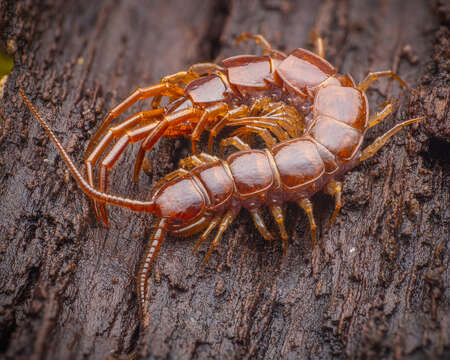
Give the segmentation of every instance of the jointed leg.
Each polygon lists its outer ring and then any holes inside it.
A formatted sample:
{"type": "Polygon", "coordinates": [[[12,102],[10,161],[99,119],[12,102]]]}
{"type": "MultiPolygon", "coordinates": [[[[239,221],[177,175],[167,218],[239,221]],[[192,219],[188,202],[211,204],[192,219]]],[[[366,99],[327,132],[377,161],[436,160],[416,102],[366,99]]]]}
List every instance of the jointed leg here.
{"type": "Polygon", "coordinates": [[[288,237],[284,223],[284,216],[283,211],[281,207],[276,205],[271,207],[270,208],[270,209],[278,225],[282,240],[283,253],[283,257],[285,257],[287,252],[288,242],[287,243],[288,237]]]}
{"type": "Polygon", "coordinates": [[[255,226],[260,233],[263,237],[264,239],[269,241],[274,240],[274,237],[267,228],[261,215],[261,214],[260,210],[254,209],[249,211],[254,221],[255,226]]]}
{"type": "Polygon", "coordinates": [[[262,48],[264,56],[265,55],[274,55],[280,58],[284,59],[287,55],[278,50],[273,49],[269,42],[265,39],[265,37],[259,34],[256,34],[244,32],[236,39],[236,44],[237,44],[243,40],[248,40],[250,39],[255,41],[257,45],[258,45],[262,48]]]}
{"type": "MultiPolygon", "coordinates": [[[[156,124],[153,123],[142,127],[124,132],[124,133],[107,154],[101,163],[99,173],[99,190],[103,192],[107,192],[108,182],[108,171],[110,171],[128,145],[135,143],[145,138],[154,128],[156,124]]],[[[107,214],[104,203],[99,203],[95,209],[100,212],[102,220],[106,226],[108,225],[107,214]]],[[[88,180],[91,181],[92,173],[92,167],[90,166],[86,168],[89,171],[88,180]]]]}
{"type": "Polygon", "coordinates": [[[319,56],[323,58],[325,58],[325,54],[324,43],[323,39],[316,30],[312,30],[310,34],[310,38],[314,43],[314,52],[319,56]]]}
{"type": "Polygon", "coordinates": [[[200,246],[209,235],[216,226],[220,223],[222,216],[223,215],[217,215],[211,220],[209,224],[200,237],[200,238],[196,243],[194,247],[192,252],[194,253],[197,251],[200,246]]]}
{"type": "Polygon", "coordinates": [[[263,116],[268,118],[276,120],[277,124],[287,131],[290,137],[293,138],[299,137],[304,131],[304,119],[301,115],[296,112],[296,110],[284,105],[280,105],[279,107],[268,113],[263,116]]]}
{"type": "Polygon", "coordinates": [[[297,128],[287,117],[283,116],[277,117],[279,116],[271,116],[269,119],[273,118],[276,123],[283,129],[288,133],[291,138],[299,137],[299,133],[297,128]]]}
{"type": "MultiPolygon", "coordinates": [[[[155,122],[156,122],[155,118],[159,117],[163,113],[164,109],[155,109],[157,110],[141,112],[129,118],[116,126],[110,128],[107,133],[100,142],[86,159],[85,162],[87,179],[89,184],[94,187],[93,172],[93,168],[100,157],[113,140],[124,134],[128,130],[137,125],[142,125],[149,122],[154,124],[149,126],[156,126],[155,122]]],[[[98,209],[96,201],[93,200],[94,209],[97,217],[98,217],[98,209]]]]}
{"type": "Polygon", "coordinates": [[[255,100],[252,104],[249,111],[249,116],[257,116],[266,115],[267,112],[271,110],[275,107],[277,107],[278,103],[274,103],[271,98],[267,97],[257,98],[255,100]]]}
{"type": "Polygon", "coordinates": [[[251,150],[250,146],[245,142],[237,136],[233,136],[233,137],[226,138],[221,141],[220,146],[220,153],[221,157],[223,157],[224,149],[226,146],[230,146],[231,145],[235,147],[240,151],[249,150],[251,150]]]}
{"type": "Polygon", "coordinates": [[[203,230],[207,227],[211,220],[211,217],[205,214],[205,215],[196,220],[196,221],[189,224],[188,225],[184,224],[175,225],[171,228],[171,232],[174,236],[181,237],[185,237],[193,235],[203,230]]]}
{"type": "Polygon", "coordinates": [[[407,87],[407,84],[396,74],[390,70],[385,70],[387,71],[370,72],[365,78],[358,86],[359,89],[365,92],[371,85],[373,82],[379,78],[388,77],[393,79],[399,82],[403,87],[407,87]]]}
{"type": "Polygon", "coordinates": [[[297,137],[298,135],[297,123],[298,123],[297,119],[300,115],[293,110],[292,108],[288,107],[284,104],[270,102],[271,99],[265,98],[258,102],[258,106],[255,108],[252,106],[249,113],[249,118],[256,119],[260,119],[274,122],[275,123],[284,130],[286,130],[291,137],[297,137]],[[265,102],[264,101],[265,99],[270,100],[265,102]]]}
{"type": "Polygon", "coordinates": [[[290,137],[288,133],[284,131],[276,121],[272,119],[268,118],[261,117],[263,118],[255,118],[245,118],[236,120],[229,122],[228,126],[248,126],[246,125],[254,126],[262,128],[266,128],[270,130],[278,139],[280,141],[288,140],[290,137]]]}
{"type": "Polygon", "coordinates": [[[291,137],[299,137],[299,130],[303,130],[303,126],[299,129],[298,119],[301,117],[294,108],[281,102],[273,102],[269,97],[265,97],[254,102],[250,109],[248,116],[252,118],[271,120],[277,123],[282,129],[287,131],[291,137]]]}
{"type": "Polygon", "coordinates": [[[231,134],[231,136],[235,136],[235,135],[239,136],[246,135],[253,133],[255,133],[261,137],[269,149],[273,147],[277,142],[277,141],[271,134],[267,129],[251,126],[246,126],[239,128],[231,134]]]}
{"type": "Polygon", "coordinates": [[[275,115],[279,116],[284,117],[290,121],[293,125],[297,126],[300,119],[301,120],[303,121],[303,118],[296,109],[292,106],[287,105],[283,103],[281,103],[279,107],[275,108],[265,115],[275,115]]]}
{"type": "Polygon", "coordinates": [[[280,141],[299,136],[299,133],[303,131],[303,123],[299,123],[300,116],[294,108],[280,103],[274,103],[268,98],[262,98],[254,103],[250,108],[244,105],[230,111],[211,129],[208,144],[208,150],[212,152],[213,139],[224,127],[233,126],[239,126],[252,125],[269,129],[274,133],[280,141]]]}
{"type": "MultiPolygon", "coordinates": [[[[111,141],[124,134],[128,130],[137,125],[141,125],[147,123],[151,120],[150,123],[156,122],[155,118],[159,117],[163,114],[164,110],[162,109],[154,109],[156,110],[140,112],[136,114],[119,124],[109,129],[106,134],[93,150],[87,158],[86,157],[85,163],[87,167],[94,166],[96,162],[101,155],[109,145],[110,145],[111,141]]],[[[87,175],[89,179],[89,172],[87,175]]]]}
{"type": "MultiPolygon", "coordinates": [[[[159,126],[161,129],[159,135],[163,134],[165,130],[168,126],[175,125],[180,122],[193,115],[198,115],[198,110],[194,109],[188,109],[183,112],[176,113],[165,118],[160,122],[130,131],[125,131],[124,129],[120,130],[125,133],[113,147],[106,157],[102,161],[100,169],[100,175],[99,188],[105,192],[107,189],[108,172],[114,165],[127,146],[131,143],[134,143],[145,138],[147,139],[142,143],[136,162],[135,171],[135,181],[137,181],[136,168],[140,171],[144,155],[146,150],[145,143],[158,128],[159,126]]],[[[107,213],[104,204],[99,204],[95,211],[99,210],[104,223],[107,225],[107,213]]],[[[92,177],[92,166],[87,167],[89,172],[88,179],[92,177]]],[[[170,179],[166,178],[163,180],[167,181],[170,179]]],[[[91,154],[97,156],[96,153],[91,154]]],[[[170,176],[175,173],[171,173],[170,176]]]]}
{"type": "Polygon", "coordinates": [[[119,124],[115,126],[110,128],[106,134],[93,150],[90,154],[85,161],[86,166],[94,166],[96,162],[101,155],[110,144],[112,140],[113,140],[124,134],[126,131],[132,128],[137,125],[156,122],[155,118],[159,117],[163,114],[164,110],[162,109],[156,109],[151,111],[140,112],[136,114],[119,124]]]}
{"type": "Polygon", "coordinates": [[[335,197],[335,208],[331,218],[329,222],[329,226],[331,226],[335,219],[339,211],[342,206],[342,201],[341,197],[342,193],[342,183],[334,180],[325,185],[325,192],[335,197]]]}
{"type": "Polygon", "coordinates": [[[390,138],[404,127],[411,124],[416,123],[425,119],[425,117],[421,117],[419,118],[411,119],[398,124],[391,129],[383,135],[378,138],[370,145],[365,148],[362,152],[361,156],[359,160],[361,162],[374,155],[390,138]]]}
{"type": "Polygon", "coordinates": [[[297,200],[297,204],[306,212],[310,224],[311,234],[312,248],[314,248],[315,241],[316,237],[316,228],[317,228],[314,217],[313,212],[313,206],[310,200],[306,198],[305,198],[298,201],[297,200]]]}
{"type": "Polygon", "coordinates": [[[262,49],[263,50],[269,50],[273,49],[269,42],[265,39],[265,37],[259,34],[256,34],[244,32],[240,34],[240,35],[236,40],[237,45],[241,41],[245,40],[249,40],[250,39],[255,41],[257,45],[259,45],[262,49]]]}
{"type": "Polygon", "coordinates": [[[221,239],[223,234],[225,231],[233,221],[235,218],[238,212],[233,210],[228,210],[222,220],[220,224],[219,229],[213,241],[211,246],[206,255],[203,261],[204,265],[207,262],[211,255],[214,249],[218,244],[221,239]]]}
{"type": "Polygon", "coordinates": [[[152,264],[156,258],[161,245],[164,239],[166,230],[168,225],[167,219],[162,218],[159,223],[155,231],[151,237],[148,243],[147,248],[139,269],[137,283],[137,292],[140,314],[142,318],[145,313],[145,305],[147,290],[148,278],[152,264]]]}
{"type": "Polygon", "coordinates": [[[388,104],[380,111],[376,113],[371,115],[369,121],[369,125],[368,127],[370,128],[376,125],[387,117],[393,110],[394,103],[392,102],[388,102],[388,104]]]}
{"type": "Polygon", "coordinates": [[[162,78],[161,81],[163,83],[167,82],[176,85],[184,85],[190,82],[195,79],[204,75],[207,75],[214,71],[225,71],[224,68],[214,63],[207,62],[205,63],[200,63],[194,64],[189,67],[187,71],[181,71],[174,74],[169,75],[162,78]]]}
{"type": "Polygon", "coordinates": [[[180,160],[179,165],[182,168],[187,170],[191,168],[195,167],[209,163],[214,162],[219,160],[220,159],[215,156],[213,156],[206,153],[201,153],[198,155],[194,155],[180,160]]]}
{"type": "Polygon", "coordinates": [[[137,89],[129,96],[109,111],[102,124],[90,141],[86,151],[86,158],[90,155],[96,143],[112,121],[139,100],[147,99],[157,95],[178,96],[183,96],[184,90],[177,86],[167,83],[161,83],[156,85],[137,89]]]}
{"type": "Polygon", "coordinates": [[[207,123],[210,118],[224,115],[228,110],[229,106],[225,103],[217,103],[205,109],[191,136],[192,151],[194,155],[198,153],[197,148],[197,144],[200,139],[200,136],[204,129],[207,123]]]}
{"type": "Polygon", "coordinates": [[[243,105],[231,110],[211,129],[208,142],[208,150],[211,154],[212,150],[213,142],[214,139],[225,126],[227,126],[227,123],[233,119],[248,115],[249,110],[248,106],[244,105],[243,105]]]}
{"type": "Polygon", "coordinates": [[[198,109],[192,108],[187,108],[189,109],[182,110],[166,116],[157,125],[141,144],[140,148],[138,152],[134,170],[134,175],[133,179],[136,183],[138,180],[140,171],[142,167],[143,160],[146,152],[151,150],[152,148],[169,127],[175,126],[189,119],[198,118],[202,115],[203,111],[198,109]]]}

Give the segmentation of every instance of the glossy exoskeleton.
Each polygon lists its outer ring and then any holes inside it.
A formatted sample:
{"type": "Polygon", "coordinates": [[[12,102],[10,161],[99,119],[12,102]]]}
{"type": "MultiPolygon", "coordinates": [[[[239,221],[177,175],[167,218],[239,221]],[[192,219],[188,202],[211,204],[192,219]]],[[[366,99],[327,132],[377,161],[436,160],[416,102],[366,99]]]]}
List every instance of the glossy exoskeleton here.
{"type": "MultiPolygon", "coordinates": [[[[206,153],[195,154],[181,161],[179,169],[167,175],[156,187],[147,201],[129,199],[106,194],[104,183],[100,190],[95,189],[88,169],[88,181],[83,178],[58,140],[21,91],[24,100],[53,140],[80,187],[88,196],[102,204],[111,204],[156,215],[160,220],[150,240],[138,274],[138,289],[139,305],[143,315],[147,289],[146,285],[151,266],[168,231],[178,236],[186,236],[203,231],[195,250],[217,226],[218,230],[205,257],[205,262],[219,242],[223,234],[243,207],[250,212],[256,227],[264,238],[269,240],[275,237],[266,227],[261,212],[263,206],[270,209],[279,228],[284,252],[286,253],[288,236],[284,224],[283,203],[296,202],[307,214],[311,229],[312,241],[314,245],[316,228],[310,196],[321,190],[335,197],[335,209],[330,221],[332,223],[342,205],[341,199],[342,183],[338,180],[341,175],[376,153],[389,138],[405,126],[421,121],[425,118],[410,119],[397,125],[364,149],[360,147],[367,130],[385,118],[393,109],[393,103],[387,103],[383,110],[370,116],[367,98],[365,92],[369,85],[379,77],[391,77],[404,84],[400,78],[390,71],[371,73],[357,86],[349,75],[339,75],[331,64],[324,60],[322,47],[317,46],[318,55],[300,48],[280,60],[280,53],[266,46],[277,57],[236,57],[223,61],[228,72],[210,75],[191,81],[185,88],[182,103],[197,99],[201,96],[215,96],[215,102],[208,109],[223,109],[217,112],[192,106],[172,112],[156,124],[157,131],[146,135],[152,144],[166,131],[175,131],[177,124],[187,119],[183,114],[201,114],[200,119],[206,114],[222,114],[216,125],[223,121],[238,127],[234,136],[223,140],[222,145],[234,145],[238,150],[224,160],[206,153]],[[267,121],[264,116],[254,119],[246,117],[253,104],[236,103],[224,101],[230,92],[241,94],[241,99],[252,99],[262,108],[285,103],[289,111],[283,110],[284,117],[291,119],[285,122],[267,121]],[[264,149],[251,149],[240,135],[259,134],[268,146],[264,149]],[[215,83],[222,92],[223,98],[217,99],[219,92],[204,94],[197,90],[209,83],[215,83]],[[287,132],[287,124],[304,126],[300,134],[287,132]],[[285,130],[277,143],[270,133],[262,131],[268,129],[276,135],[277,130],[285,130]],[[236,117],[230,116],[232,105],[244,113],[236,117]],[[252,77],[255,85],[250,95],[248,79],[252,77]],[[247,79],[245,84],[239,84],[237,78],[247,79]]],[[[120,152],[114,152],[115,147],[125,148],[124,134],[107,157],[117,158],[120,152]]],[[[99,153],[106,135],[88,159],[87,165],[94,163],[92,156],[99,153]]],[[[199,120],[195,129],[203,130],[206,124],[199,120]]],[[[147,152],[148,141],[144,140],[140,148],[147,152]]],[[[195,143],[198,131],[194,130],[191,135],[195,143]]],[[[119,113],[114,109],[112,117],[119,113]]]]}

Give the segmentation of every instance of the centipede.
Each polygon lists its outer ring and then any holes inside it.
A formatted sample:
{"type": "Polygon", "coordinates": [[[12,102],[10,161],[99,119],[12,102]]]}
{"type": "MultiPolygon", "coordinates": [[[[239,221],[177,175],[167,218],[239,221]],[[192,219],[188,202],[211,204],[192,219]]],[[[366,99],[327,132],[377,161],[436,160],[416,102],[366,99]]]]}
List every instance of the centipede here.
{"type": "Polygon", "coordinates": [[[269,209],[277,225],[284,257],[288,247],[288,233],[285,226],[284,205],[289,202],[296,203],[306,214],[310,226],[312,247],[316,239],[316,225],[313,213],[312,195],[321,191],[334,197],[335,207],[328,225],[333,223],[342,206],[342,176],[347,172],[375,154],[390,138],[404,127],[422,121],[424,116],[400,122],[363,149],[362,144],[368,130],[382,121],[393,111],[394,101],[387,102],[381,111],[370,114],[366,91],[378,78],[391,78],[406,86],[403,80],[391,70],[371,72],[357,85],[350,74],[340,74],[324,57],[323,39],[316,37],[314,52],[299,48],[287,55],[272,48],[264,36],[244,33],[237,40],[252,39],[262,46],[264,55],[240,55],[223,60],[221,65],[211,64],[196,64],[189,69],[164,78],[160,84],[136,91],[109,112],[88,146],[85,162],[86,178],[82,175],[50,127],[27,98],[23,90],[19,91],[25,103],[52,140],[81,190],[93,200],[97,216],[107,223],[106,204],[152,214],[159,219],[148,242],[137,276],[137,291],[140,313],[144,315],[148,292],[147,285],[151,269],[167,233],[177,236],[190,236],[202,232],[194,247],[195,252],[211,234],[217,228],[203,262],[207,262],[229,227],[243,208],[249,212],[256,228],[264,239],[272,240],[276,238],[264,222],[263,208],[269,209]],[[134,180],[138,177],[144,156],[160,138],[187,135],[192,141],[192,155],[180,161],[180,167],[160,180],[143,201],[109,194],[107,190],[107,174],[128,145],[141,141],[134,170],[134,180]],[[110,124],[137,100],[153,98],[151,110],[134,115],[116,125],[110,124]],[[224,127],[233,127],[236,131],[220,142],[221,150],[228,145],[237,149],[226,157],[213,155],[211,151],[214,139],[224,127]],[[100,163],[99,188],[94,186],[93,167],[110,145],[111,149],[100,163]],[[209,130],[208,152],[199,152],[197,148],[201,133],[209,130]],[[265,148],[253,148],[243,139],[260,136],[265,148]],[[165,95],[169,99],[164,107],[160,104],[165,95]]]}

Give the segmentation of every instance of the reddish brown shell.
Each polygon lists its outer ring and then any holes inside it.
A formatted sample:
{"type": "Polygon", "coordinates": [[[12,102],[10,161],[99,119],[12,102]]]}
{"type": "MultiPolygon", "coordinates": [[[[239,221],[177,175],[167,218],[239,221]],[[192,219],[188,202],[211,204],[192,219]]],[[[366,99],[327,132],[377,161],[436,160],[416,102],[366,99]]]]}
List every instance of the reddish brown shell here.
{"type": "Polygon", "coordinates": [[[156,214],[162,218],[169,218],[173,220],[180,219],[178,220],[188,221],[196,217],[203,212],[206,205],[206,200],[202,192],[191,177],[183,177],[164,184],[154,195],[155,203],[157,207],[156,214]]]}
{"type": "Polygon", "coordinates": [[[192,172],[201,182],[205,189],[211,202],[210,209],[212,210],[224,204],[232,195],[234,190],[233,187],[233,180],[231,175],[220,161],[197,167],[192,172]]]}
{"type": "Polygon", "coordinates": [[[185,95],[189,97],[194,104],[204,104],[220,102],[226,100],[226,95],[229,90],[226,83],[217,75],[213,74],[214,75],[205,76],[192,81],[184,88],[185,95]]]}
{"type": "Polygon", "coordinates": [[[310,140],[301,138],[286,142],[281,143],[275,146],[272,151],[281,179],[282,184],[285,189],[294,190],[310,183],[318,179],[324,172],[324,164],[315,144],[310,140]]]}
{"type": "Polygon", "coordinates": [[[292,90],[297,96],[306,97],[308,94],[308,90],[318,86],[320,84],[332,76],[336,74],[335,68],[324,59],[307,50],[299,48],[295,50],[285,59],[280,63],[276,69],[276,73],[281,79],[288,89],[292,90]]]}
{"type": "Polygon", "coordinates": [[[272,186],[274,179],[272,168],[265,152],[260,150],[251,150],[249,151],[242,151],[231,155],[227,160],[235,183],[236,191],[236,195],[243,198],[247,198],[268,190],[272,186]]]}

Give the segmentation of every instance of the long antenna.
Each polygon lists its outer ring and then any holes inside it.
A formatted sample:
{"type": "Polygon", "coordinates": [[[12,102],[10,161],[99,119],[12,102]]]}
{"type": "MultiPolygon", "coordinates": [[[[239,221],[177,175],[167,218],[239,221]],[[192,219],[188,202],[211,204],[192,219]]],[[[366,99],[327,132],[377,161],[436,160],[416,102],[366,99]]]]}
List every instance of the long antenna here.
{"type": "Polygon", "coordinates": [[[156,207],[153,201],[142,201],[124,198],[101,192],[92,187],[83,177],[78,170],[62,145],[48,124],[43,119],[28,99],[23,90],[19,87],[19,91],[25,103],[34,115],[39,121],[54,143],[71,172],[77,183],[83,192],[90,197],[105,203],[111,204],[127,208],[136,211],[154,213],[156,207]]]}

